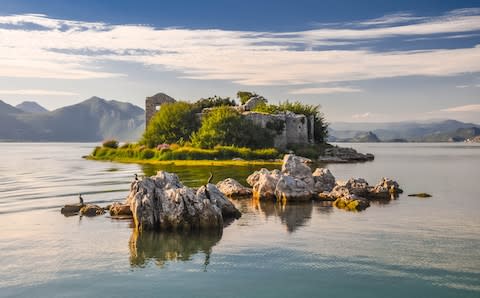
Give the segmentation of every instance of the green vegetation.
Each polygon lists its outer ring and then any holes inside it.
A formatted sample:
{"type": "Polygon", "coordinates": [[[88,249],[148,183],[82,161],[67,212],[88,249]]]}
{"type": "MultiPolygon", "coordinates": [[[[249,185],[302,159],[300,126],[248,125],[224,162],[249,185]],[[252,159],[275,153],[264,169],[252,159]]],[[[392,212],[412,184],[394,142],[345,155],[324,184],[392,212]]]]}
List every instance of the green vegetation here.
{"type": "Polygon", "coordinates": [[[137,162],[139,161],[156,163],[161,161],[196,160],[222,160],[243,159],[235,161],[239,164],[246,163],[241,160],[274,160],[280,157],[281,154],[274,148],[266,149],[252,149],[243,147],[225,146],[216,146],[211,149],[205,149],[187,146],[172,146],[167,149],[151,149],[137,144],[131,144],[127,147],[121,147],[117,149],[97,146],[89,157],[96,160],[105,160],[125,162],[137,162]]]}
{"type": "Polygon", "coordinates": [[[205,99],[203,98],[194,103],[193,106],[194,110],[198,113],[200,113],[203,109],[224,106],[236,106],[236,102],[228,97],[224,98],[214,95],[216,96],[210,97],[205,99]]]}
{"type": "Polygon", "coordinates": [[[192,142],[196,147],[205,148],[212,148],[217,145],[246,147],[253,148],[264,148],[273,146],[273,136],[268,130],[261,127],[248,120],[238,112],[227,107],[219,107],[209,112],[202,120],[202,124],[198,132],[194,133],[192,137],[192,142]]]}
{"type": "Polygon", "coordinates": [[[163,105],[159,112],[157,112],[151,120],[140,142],[151,148],[155,147],[160,144],[167,143],[179,143],[181,144],[190,140],[190,136],[198,129],[199,122],[196,116],[196,110],[192,104],[185,102],[176,102],[174,103],[168,103],[163,105]]]}

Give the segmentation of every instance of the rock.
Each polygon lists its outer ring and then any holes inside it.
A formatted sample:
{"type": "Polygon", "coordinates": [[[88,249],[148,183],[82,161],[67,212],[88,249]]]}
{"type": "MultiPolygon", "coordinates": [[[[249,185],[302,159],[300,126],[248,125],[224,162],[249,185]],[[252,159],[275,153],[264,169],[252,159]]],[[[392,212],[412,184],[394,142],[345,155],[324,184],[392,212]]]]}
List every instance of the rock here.
{"type": "Polygon", "coordinates": [[[330,197],[336,199],[340,198],[347,197],[350,195],[349,189],[345,186],[340,185],[336,185],[329,194],[330,197]]]}
{"type": "Polygon", "coordinates": [[[350,194],[352,194],[363,197],[367,196],[367,195],[369,191],[369,187],[368,183],[365,179],[361,178],[351,178],[343,184],[349,191],[350,194]]]}
{"type": "Polygon", "coordinates": [[[229,197],[248,197],[252,195],[252,189],[245,187],[235,180],[236,179],[229,178],[226,179],[217,183],[217,188],[225,195],[229,197]]]}
{"type": "Polygon", "coordinates": [[[85,206],[84,204],[78,203],[76,204],[68,204],[61,208],[61,213],[63,214],[72,215],[70,214],[75,214],[79,213],[81,208],[85,206]]]}
{"type": "Polygon", "coordinates": [[[335,184],[335,178],[332,173],[328,169],[324,168],[317,168],[313,173],[312,175],[314,180],[314,185],[313,190],[318,193],[329,192],[334,188],[335,184]]]}
{"type": "Polygon", "coordinates": [[[203,200],[208,199],[216,206],[220,209],[223,218],[233,218],[237,219],[241,217],[241,213],[225,195],[213,184],[208,184],[203,186],[198,189],[196,195],[203,200]],[[207,194],[208,191],[208,196],[207,194]]]}
{"type": "Polygon", "coordinates": [[[402,191],[404,190],[400,189],[399,184],[395,181],[384,177],[380,182],[371,189],[369,190],[368,197],[374,199],[390,199],[393,197],[398,196],[398,194],[404,192],[402,191]]]}
{"type": "Polygon", "coordinates": [[[101,207],[97,205],[89,204],[85,205],[80,209],[80,215],[85,216],[91,217],[94,216],[101,215],[105,213],[105,210],[101,207]]]}
{"type": "Polygon", "coordinates": [[[266,103],[266,99],[260,96],[253,96],[255,97],[251,97],[243,106],[243,110],[246,111],[251,111],[258,105],[262,103],[266,103]]]}
{"type": "Polygon", "coordinates": [[[212,184],[198,189],[196,193],[190,188],[183,185],[180,181],[177,175],[162,171],[159,171],[156,176],[146,177],[140,181],[134,181],[131,185],[131,189],[126,201],[132,211],[134,219],[135,227],[140,230],[183,230],[206,229],[219,229],[223,227],[224,217],[232,216],[237,217],[240,213],[217,188],[212,184]],[[205,189],[209,190],[207,196],[205,189]]]}
{"type": "Polygon", "coordinates": [[[332,147],[333,148],[328,148],[324,150],[324,155],[319,157],[319,161],[324,162],[355,162],[370,161],[374,159],[374,155],[369,153],[365,154],[360,153],[356,151],[356,150],[352,148],[332,147]]]}
{"type": "Polygon", "coordinates": [[[343,209],[350,211],[360,211],[365,209],[369,207],[370,205],[369,201],[365,198],[354,195],[348,195],[350,196],[345,196],[338,199],[334,201],[333,205],[338,208],[343,209]]]}
{"type": "Polygon", "coordinates": [[[111,216],[132,216],[132,213],[129,204],[124,204],[116,202],[110,206],[109,211],[111,216]]]}
{"type": "Polygon", "coordinates": [[[431,197],[433,196],[427,193],[416,193],[414,194],[410,194],[407,196],[411,197],[415,197],[426,198],[431,197]]]}
{"type": "Polygon", "coordinates": [[[293,177],[288,175],[282,175],[278,181],[275,190],[275,194],[276,198],[286,201],[304,201],[312,199],[313,194],[313,190],[311,186],[307,185],[305,181],[293,177]]]}
{"type": "Polygon", "coordinates": [[[268,171],[267,169],[263,169],[255,172],[247,178],[247,182],[252,186],[253,190],[253,194],[254,198],[261,199],[271,199],[275,198],[275,192],[276,186],[282,175],[279,170],[268,171]]]}

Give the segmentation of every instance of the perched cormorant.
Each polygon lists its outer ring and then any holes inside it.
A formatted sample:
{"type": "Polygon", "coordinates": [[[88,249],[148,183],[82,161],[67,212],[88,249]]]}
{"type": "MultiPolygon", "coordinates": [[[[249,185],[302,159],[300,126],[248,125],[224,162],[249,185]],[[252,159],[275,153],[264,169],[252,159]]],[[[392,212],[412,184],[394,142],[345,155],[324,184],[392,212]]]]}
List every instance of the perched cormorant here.
{"type": "Polygon", "coordinates": [[[210,175],[208,179],[207,184],[209,184],[213,178],[213,174],[214,173],[210,172],[210,175]]]}
{"type": "Polygon", "coordinates": [[[135,172],[134,177],[135,177],[135,181],[138,181],[138,176],[135,172]]]}
{"type": "Polygon", "coordinates": [[[84,205],[84,201],[81,194],[79,194],[79,201],[81,205],[84,205]]]}

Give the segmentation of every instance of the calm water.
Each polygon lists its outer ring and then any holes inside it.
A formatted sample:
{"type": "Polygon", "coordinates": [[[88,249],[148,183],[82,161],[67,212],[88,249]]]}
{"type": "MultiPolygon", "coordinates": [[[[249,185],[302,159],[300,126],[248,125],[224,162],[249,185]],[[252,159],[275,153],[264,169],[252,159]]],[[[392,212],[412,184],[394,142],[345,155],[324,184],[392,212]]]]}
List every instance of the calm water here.
{"type": "MultiPolygon", "coordinates": [[[[129,221],[114,220],[104,216],[93,218],[65,217],[58,211],[63,204],[76,201],[77,193],[83,193],[86,201],[102,205],[125,198],[133,173],[153,174],[158,168],[133,165],[81,160],[80,156],[88,154],[95,144],[22,144],[0,143],[0,296],[55,297],[84,297],[91,296],[114,297],[142,296],[169,297],[298,297],[480,297],[480,146],[457,144],[355,144],[356,149],[377,155],[373,163],[328,165],[337,178],[362,177],[375,184],[383,175],[399,180],[406,193],[429,192],[434,198],[424,199],[402,196],[386,204],[374,204],[364,212],[350,213],[317,203],[277,205],[244,200],[235,202],[244,215],[223,230],[223,234],[134,234],[129,221]]],[[[178,173],[187,185],[195,186],[205,182],[210,167],[180,168],[169,166],[162,169],[178,173]]],[[[218,180],[228,176],[243,180],[255,168],[241,167],[213,168],[218,180]]]]}

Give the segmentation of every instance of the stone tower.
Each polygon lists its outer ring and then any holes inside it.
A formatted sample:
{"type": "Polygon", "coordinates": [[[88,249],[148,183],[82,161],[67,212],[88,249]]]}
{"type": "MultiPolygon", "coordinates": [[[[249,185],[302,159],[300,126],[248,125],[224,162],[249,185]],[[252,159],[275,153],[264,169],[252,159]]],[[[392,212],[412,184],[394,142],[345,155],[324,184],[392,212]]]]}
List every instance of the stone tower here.
{"type": "Polygon", "coordinates": [[[148,125],[151,119],[154,115],[160,108],[162,104],[169,103],[174,103],[175,99],[163,93],[158,93],[154,95],[146,98],[145,105],[145,115],[146,127],[148,127],[148,125]]]}

